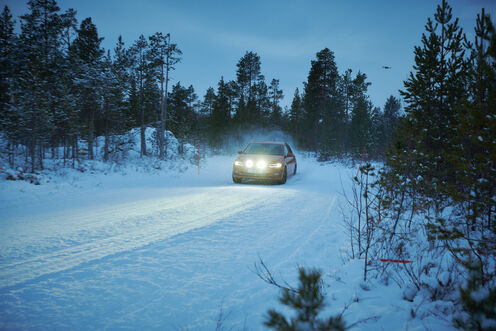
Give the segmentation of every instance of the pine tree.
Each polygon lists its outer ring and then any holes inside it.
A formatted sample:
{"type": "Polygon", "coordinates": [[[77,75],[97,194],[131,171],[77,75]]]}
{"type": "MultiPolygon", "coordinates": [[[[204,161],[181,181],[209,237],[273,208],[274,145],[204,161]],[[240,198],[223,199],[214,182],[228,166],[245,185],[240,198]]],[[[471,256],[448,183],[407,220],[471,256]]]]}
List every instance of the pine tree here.
{"type": "MultiPolygon", "coordinates": [[[[252,123],[256,123],[261,126],[266,127],[270,123],[271,109],[271,101],[269,98],[269,88],[262,78],[255,86],[255,99],[249,101],[253,101],[253,109],[250,113],[252,117],[252,123]]],[[[250,106],[250,102],[248,105],[250,106]]]]}
{"type": "Polygon", "coordinates": [[[14,71],[15,49],[16,37],[14,33],[14,26],[15,22],[12,18],[9,8],[6,5],[0,17],[0,101],[1,109],[7,112],[11,106],[13,89],[12,87],[14,76],[14,71]]]}
{"type": "Polygon", "coordinates": [[[130,70],[132,62],[129,52],[129,48],[127,50],[121,36],[119,36],[114,50],[112,70],[117,81],[117,91],[119,100],[117,106],[120,118],[121,126],[118,131],[123,132],[133,127],[132,115],[129,111],[129,93],[131,86],[130,70]]]}
{"type": "Polygon", "coordinates": [[[131,48],[132,62],[134,66],[134,73],[131,77],[135,79],[135,84],[137,91],[135,97],[137,97],[136,107],[137,106],[138,122],[140,126],[140,157],[147,156],[145,131],[146,127],[145,120],[145,95],[144,91],[145,87],[145,78],[148,72],[149,66],[147,55],[148,44],[144,36],[140,35],[131,48]]]}
{"type": "Polygon", "coordinates": [[[264,82],[264,77],[261,73],[261,65],[260,58],[255,52],[246,52],[237,64],[237,94],[238,98],[235,118],[238,124],[249,124],[260,123],[262,116],[262,112],[261,107],[264,107],[265,100],[267,88],[264,82]]]}
{"type": "MultiPolygon", "coordinates": [[[[437,195],[441,194],[439,187],[453,182],[454,169],[448,155],[453,151],[453,146],[457,144],[456,139],[457,134],[453,129],[457,127],[456,108],[466,99],[467,65],[463,43],[464,36],[462,29],[458,25],[458,19],[453,19],[451,7],[444,0],[437,8],[433,22],[429,17],[426,26],[426,34],[422,34],[422,46],[415,46],[415,71],[410,73],[408,80],[404,82],[405,89],[399,92],[405,99],[406,105],[405,110],[408,116],[398,134],[399,157],[404,157],[404,162],[411,163],[407,167],[413,170],[408,176],[420,179],[419,187],[426,193],[431,192],[437,195]]],[[[437,201],[442,201],[438,196],[437,201]]]]}
{"type": "Polygon", "coordinates": [[[164,138],[164,134],[166,127],[167,111],[168,89],[169,75],[170,71],[175,69],[175,65],[180,61],[180,55],[183,53],[179,49],[176,44],[170,44],[170,34],[164,35],[158,32],[149,37],[150,41],[150,53],[152,65],[159,67],[158,74],[161,90],[160,114],[159,145],[159,157],[162,158],[165,156],[164,146],[165,142],[164,138]]]}
{"type": "Polygon", "coordinates": [[[226,91],[228,99],[229,107],[231,114],[230,113],[231,119],[235,114],[235,108],[236,100],[238,99],[239,95],[239,88],[236,82],[237,81],[232,80],[226,83],[226,91]]]}
{"type": "Polygon", "coordinates": [[[457,259],[463,261],[470,277],[465,287],[460,289],[463,307],[470,317],[470,321],[465,326],[469,328],[488,329],[496,324],[496,315],[494,309],[496,297],[496,238],[496,157],[496,31],[489,15],[483,10],[477,17],[475,31],[475,42],[471,45],[470,100],[465,107],[459,108],[457,113],[461,140],[455,147],[452,158],[456,173],[456,183],[445,190],[455,204],[456,218],[447,222],[438,222],[432,228],[432,233],[438,237],[442,234],[449,233],[443,237],[457,259]],[[488,293],[483,299],[482,293],[488,293]],[[492,320],[493,324],[486,324],[492,320]]]}
{"type": "Polygon", "coordinates": [[[101,74],[102,68],[102,56],[104,51],[100,46],[103,39],[98,36],[97,28],[92,22],[91,18],[87,18],[82,21],[76,37],[72,45],[73,54],[77,57],[78,73],[77,87],[79,91],[79,99],[78,101],[81,113],[86,122],[83,127],[86,132],[89,159],[94,159],[94,140],[96,135],[95,128],[98,113],[101,108],[101,96],[102,78],[101,74]]]}
{"type": "MultiPolygon", "coordinates": [[[[496,34],[490,18],[483,11],[477,18],[474,44],[466,42],[457,20],[452,20],[451,8],[443,0],[434,17],[436,25],[429,19],[426,26],[427,34],[422,37],[423,46],[415,48],[415,73],[411,73],[401,94],[405,97],[407,116],[401,120],[396,132],[394,148],[387,161],[387,171],[383,173],[384,187],[391,188],[390,192],[407,192],[412,214],[419,213],[425,217],[430,247],[439,245],[452,255],[454,263],[464,266],[468,272],[467,283],[460,287],[461,303],[468,317],[454,321],[457,326],[472,329],[493,329],[495,324],[494,308],[496,281],[496,268],[495,264],[496,238],[495,214],[496,210],[496,172],[496,106],[496,34]],[[471,50],[471,55],[468,59],[464,53],[471,50]]],[[[391,205],[400,205],[399,201],[393,201],[391,205]]],[[[402,200],[405,195],[398,194],[402,200]]]]}
{"type": "Polygon", "coordinates": [[[59,65],[59,70],[58,79],[61,83],[58,94],[60,99],[58,116],[55,120],[57,131],[57,139],[61,140],[64,150],[63,154],[64,164],[69,157],[72,157],[74,167],[77,156],[77,141],[80,134],[80,114],[78,106],[78,90],[74,79],[78,74],[78,69],[79,61],[76,60],[72,50],[72,45],[77,33],[77,29],[78,23],[76,17],[76,11],[73,9],[68,9],[65,13],[61,14],[61,23],[62,27],[61,36],[61,45],[63,56],[59,65]]]}
{"type": "Polygon", "coordinates": [[[254,95],[254,87],[256,83],[263,79],[263,77],[261,74],[261,67],[260,56],[253,52],[246,52],[244,56],[240,59],[237,65],[237,81],[240,91],[240,93],[244,100],[246,100],[250,97],[254,95]]]}
{"type": "Polygon", "coordinates": [[[59,105],[60,85],[63,81],[59,80],[60,69],[59,62],[63,57],[60,46],[61,42],[62,21],[58,13],[59,9],[54,0],[32,0],[28,2],[29,13],[21,16],[21,33],[19,37],[18,54],[23,54],[18,58],[19,62],[17,66],[18,72],[16,100],[21,117],[20,121],[24,128],[22,133],[29,148],[31,171],[42,168],[45,150],[49,146],[54,133],[54,119],[60,109],[59,105]]]}
{"type": "Polygon", "coordinates": [[[200,113],[204,116],[210,116],[212,112],[214,103],[216,98],[215,91],[212,87],[209,87],[206,92],[204,99],[201,106],[200,113]]]}
{"type": "Polygon", "coordinates": [[[16,49],[17,37],[14,33],[14,27],[15,23],[9,9],[6,5],[0,17],[0,109],[1,113],[0,120],[0,130],[4,132],[9,142],[9,160],[11,167],[14,167],[15,157],[15,147],[16,143],[21,137],[20,133],[21,127],[19,124],[20,116],[17,108],[14,102],[14,80],[16,76],[15,67],[16,69],[16,49]]]}
{"type": "Polygon", "coordinates": [[[321,287],[321,273],[315,270],[306,271],[302,267],[299,270],[299,287],[296,289],[283,288],[280,300],[282,304],[294,310],[296,314],[296,316],[288,320],[284,315],[274,310],[269,310],[267,318],[264,324],[270,328],[280,331],[321,330],[334,330],[338,331],[346,329],[345,324],[341,316],[331,317],[327,319],[320,319],[319,314],[324,307],[324,297],[321,287]]]}
{"type": "Polygon", "coordinates": [[[124,133],[127,119],[126,112],[127,105],[125,100],[126,90],[128,79],[125,67],[126,61],[124,46],[121,38],[119,37],[116,47],[114,50],[114,56],[112,57],[109,50],[104,58],[102,70],[102,98],[103,96],[101,116],[103,121],[103,133],[105,138],[104,147],[104,160],[108,161],[110,157],[110,153],[118,148],[120,141],[114,141],[113,135],[124,133]]]}
{"type": "Polygon", "coordinates": [[[70,7],[65,13],[61,14],[61,18],[62,30],[61,35],[62,43],[68,54],[71,47],[72,43],[76,36],[77,32],[77,26],[76,11],[70,7]]]}
{"type": "Polygon", "coordinates": [[[283,91],[279,89],[279,80],[273,79],[269,87],[268,91],[268,95],[270,102],[270,121],[271,125],[276,126],[281,126],[282,116],[282,109],[279,104],[280,100],[284,99],[283,91]]]}

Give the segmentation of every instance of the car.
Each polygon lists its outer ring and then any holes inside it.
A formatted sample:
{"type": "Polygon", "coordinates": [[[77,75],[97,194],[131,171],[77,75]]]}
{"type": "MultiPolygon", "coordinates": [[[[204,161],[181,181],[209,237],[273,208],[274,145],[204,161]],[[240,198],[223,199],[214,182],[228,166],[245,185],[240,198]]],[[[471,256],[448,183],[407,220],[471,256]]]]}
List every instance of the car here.
{"type": "Polygon", "coordinates": [[[235,160],[233,165],[232,178],[234,183],[242,183],[243,179],[262,180],[268,180],[282,184],[286,183],[288,176],[296,175],[297,169],[297,163],[296,158],[289,144],[285,142],[250,142],[244,150],[238,152],[239,156],[235,160]]]}

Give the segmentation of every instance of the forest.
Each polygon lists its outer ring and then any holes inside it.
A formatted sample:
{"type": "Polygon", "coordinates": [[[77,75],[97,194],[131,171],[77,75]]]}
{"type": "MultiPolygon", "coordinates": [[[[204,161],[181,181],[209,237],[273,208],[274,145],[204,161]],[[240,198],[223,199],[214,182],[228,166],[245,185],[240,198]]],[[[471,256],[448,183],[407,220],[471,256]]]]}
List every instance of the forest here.
{"type": "Polygon", "coordinates": [[[102,49],[102,38],[90,17],[78,22],[73,8],[61,13],[55,1],[29,1],[29,13],[19,17],[20,33],[14,33],[16,22],[7,6],[3,9],[0,22],[1,64],[0,101],[2,112],[0,128],[8,142],[8,157],[12,168],[19,166],[30,172],[42,169],[45,158],[62,159],[74,165],[81,160],[95,158],[95,137],[105,136],[103,160],[111,162],[111,155],[122,142],[117,138],[132,128],[140,127],[142,140],[141,155],[166,159],[166,134],[156,136],[158,148],[156,153],[146,150],[144,134],[146,127],[152,127],[161,132],[170,131],[183,143],[201,141],[217,152],[226,149],[227,138],[254,129],[278,129],[290,134],[300,149],[316,152],[322,160],[349,154],[360,154],[366,148],[371,157],[383,157],[400,116],[400,101],[392,95],[385,103],[384,110],[373,106],[367,95],[368,82],[366,74],[359,72],[354,75],[350,69],[340,73],[335,62],[334,52],[326,48],[316,53],[302,91],[295,90],[290,108],[283,109],[279,104],[285,93],[279,88],[279,80],[274,78],[268,83],[262,73],[262,61],[257,53],[247,50],[236,65],[236,80],[226,81],[221,77],[215,87],[208,88],[202,99],[197,95],[193,86],[182,86],[180,82],[169,87],[169,76],[181,60],[180,45],[171,42],[171,34],[159,32],[147,37],[142,35],[128,46],[120,36],[112,50],[102,49]],[[20,156],[23,161],[15,165],[20,156]]]}

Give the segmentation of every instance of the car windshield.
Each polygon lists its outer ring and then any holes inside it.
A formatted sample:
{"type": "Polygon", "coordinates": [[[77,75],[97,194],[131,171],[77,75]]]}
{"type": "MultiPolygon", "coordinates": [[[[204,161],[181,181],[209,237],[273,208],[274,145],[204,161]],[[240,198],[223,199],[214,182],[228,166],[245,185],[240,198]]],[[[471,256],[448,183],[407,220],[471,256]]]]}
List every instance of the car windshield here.
{"type": "Polygon", "coordinates": [[[283,145],[277,144],[249,144],[243,153],[248,154],[255,154],[274,155],[283,155],[283,145]]]}

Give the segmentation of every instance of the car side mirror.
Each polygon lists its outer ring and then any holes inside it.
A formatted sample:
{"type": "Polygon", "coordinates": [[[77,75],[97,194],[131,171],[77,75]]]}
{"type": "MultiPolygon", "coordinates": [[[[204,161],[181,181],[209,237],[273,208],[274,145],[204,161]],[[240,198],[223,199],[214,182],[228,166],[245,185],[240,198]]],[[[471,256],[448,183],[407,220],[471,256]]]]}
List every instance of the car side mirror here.
{"type": "Polygon", "coordinates": [[[238,154],[243,154],[243,152],[244,151],[240,150],[239,149],[238,154]]]}
{"type": "Polygon", "coordinates": [[[287,153],[287,157],[294,157],[294,154],[292,153],[287,153]]]}

